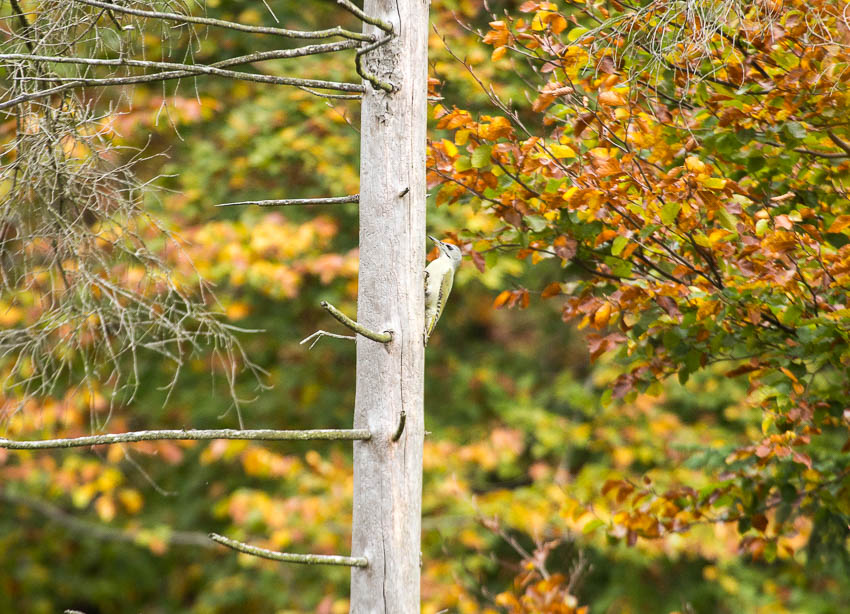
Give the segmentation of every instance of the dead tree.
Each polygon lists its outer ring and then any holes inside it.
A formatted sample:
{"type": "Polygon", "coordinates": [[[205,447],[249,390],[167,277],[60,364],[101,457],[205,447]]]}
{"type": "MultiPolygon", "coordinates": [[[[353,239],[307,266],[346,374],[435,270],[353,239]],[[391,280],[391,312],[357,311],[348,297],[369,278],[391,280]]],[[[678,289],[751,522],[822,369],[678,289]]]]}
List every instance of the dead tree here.
{"type": "MultiPolygon", "coordinates": [[[[423,292],[428,1],[424,0],[367,0],[362,10],[348,0],[334,0],[337,5],[363,22],[362,33],[338,27],[308,32],[223,21],[185,11],[179,2],[109,2],[98,0],[44,0],[42,10],[57,27],[46,28],[24,14],[16,0],[11,0],[14,26],[8,30],[0,58],[12,79],[0,101],[0,112],[15,114],[20,124],[43,117],[51,131],[64,130],[64,138],[80,138],[73,122],[96,119],[89,99],[74,94],[94,88],[184,79],[199,75],[298,87],[315,95],[333,98],[362,98],[361,129],[361,194],[303,199],[245,201],[223,205],[292,206],[306,204],[341,205],[360,202],[360,252],[358,322],[324,302],[327,312],[352,330],[357,346],[357,389],[353,429],[300,431],[242,430],[149,431],[94,435],[77,439],[32,441],[0,440],[2,449],[52,449],[157,439],[353,440],[355,475],[352,556],[309,555],[272,552],[213,534],[212,541],[243,552],[290,563],[347,565],[352,568],[351,611],[358,614],[377,612],[412,613],[419,611],[420,530],[423,438],[423,292]],[[182,28],[219,28],[313,42],[303,46],[241,56],[210,64],[134,59],[130,38],[153,23],[182,28]],[[243,69],[265,60],[350,51],[362,83],[347,83],[260,74],[243,69]],[[128,47],[117,57],[97,57],[97,44],[87,56],[73,55],[82,36],[97,41],[98,30],[108,28],[126,35],[128,47]]],[[[9,239],[0,237],[0,257],[22,260],[31,266],[35,257],[57,269],[68,289],[76,280],[61,268],[79,229],[72,226],[84,209],[106,218],[115,212],[94,186],[67,190],[73,172],[62,158],[55,158],[53,184],[45,179],[40,205],[44,223],[33,231],[49,237],[46,255],[28,253],[20,233],[9,239]]],[[[126,215],[138,214],[127,169],[122,170],[111,194],[124,198],[126,215]]],[[[50,343],[48,337],[31,343],[24,332],[0,339],[0,343],[26,353],[50,343]]],[[[0,203],[0,222],[18,224],[20,213],[8,199],[0,203]]],[[[22,140],[20,147],[40,146],[54,156],[50,143],[22,140]]],[[[341,336],[320,330],[313,336],[341,336]]],[[[0,292],[13,285],[6,279],[0,292]]]]}

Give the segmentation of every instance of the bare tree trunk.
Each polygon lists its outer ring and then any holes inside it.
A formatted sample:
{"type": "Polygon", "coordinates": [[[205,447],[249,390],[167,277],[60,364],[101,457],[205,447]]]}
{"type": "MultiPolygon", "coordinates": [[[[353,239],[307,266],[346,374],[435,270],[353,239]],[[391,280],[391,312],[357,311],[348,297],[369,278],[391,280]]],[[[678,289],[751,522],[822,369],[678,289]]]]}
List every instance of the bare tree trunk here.
{"type": "MultiPolygon", "coordinates": [[[[362,101],[360,195],[360,256],[358,321],[374,331],[393,330],[393,342],[384,345],[358,335],[355,427],[372,431],[372,439],[354,443],[354,495],[352,556],[368,558],[368,568],[352,568],[351,613],[418,613],[420,611],[420,557],[423,421],[424,314],[423,281],[425,214],[425,174],[428,0],[366,0],[364,12],[393,24],[397,36],[390,43],[363,56],[365,69],[396,87],[391,95],[368,86],[362,101]],[[403,411],[406,417],[399,441],[393,441],[403,411]]],[[[367,24],[364,31],[381,33],[367,24]]]]}

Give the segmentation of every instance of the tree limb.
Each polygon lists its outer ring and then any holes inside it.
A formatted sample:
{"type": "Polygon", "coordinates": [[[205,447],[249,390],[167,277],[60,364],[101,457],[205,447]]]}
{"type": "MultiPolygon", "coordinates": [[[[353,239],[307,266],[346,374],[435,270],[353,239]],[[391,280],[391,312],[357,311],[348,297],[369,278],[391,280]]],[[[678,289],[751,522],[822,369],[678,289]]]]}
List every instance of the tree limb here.
{"type": "MultiPolygon", "coordinates": [[[[66,512],[59,507],[37,498],[11,493],[4,489],[0,489],[0,500],[10,505],[22,505],[75,533],[79,533],[85,537],[108,541],[119,541],[132,543],[140,545],[139,538],[142,529],[122,529],[80,519],[66,512]]],[[[205,534],[198,532],[171,530],[163,534],[163,539],[170,544],[195,546],[205,548],[213,548],[205,534]]]]}
{"type": "Polygon", "coordinates": [[[142,10],[96,0],[72,0],[87,5],[142,17],[187,23],[193,23],[253,33],[274,35],[287,38],[310,39],[328,38],[337,36],[360,41],[375,41],[374,36],[346,30],[338,26],[331,29],[312,31],[302,31],[264,26],[253,26],[218,19],[173,13],[142,10]]]}
{"type": "Polygon", "coordinates": [[[225,207],[249,205],[253,205],[262,207],[277,206],[316,205],[326,205],[352,203],[359,202],[359,194],[338,197],[316,198],[294,199],[267,200],[253,201],[245,201],[225,203],[214,205],[217,207],[225,207]]]}
{"type": "Polygon", "coordinates": [[[206,430],[188,429],[186,430],[160,430],[138,431],[115,434],[106,434],[63,439],[22,441],[0,438],[0,448],[18,450],[47,449],[58,449],[143,441],[166,440],[214,440],[218,439],[237,440],[286,441],[347,440],[369,440],[372,433],[364,429],[277,430],[267,429],[250,430],[220,429],[206,430]]]}
{"type": "Polygon", "coordinates": [[[351,319],[340,311],[335,307],[326,301],[322,301],[321,306],[327,310],[331,315],[341,323],[355,332],[363,336],[380,343],[388,343],[392,341],[393,337],[392,331],[385,331],[381,333],[377,333],[371,330],[351,319]]]}
{"type": "Polygon", "coordinates": [[[254,546],[225,537],[215,533],[209,533],[209,539],[240,552],[263,558],[284,562],[312,565],[318,564],[357,567],[368,567],[368,560],[363,557],[352,557],[333,555],[282,553],[254,546]]]}

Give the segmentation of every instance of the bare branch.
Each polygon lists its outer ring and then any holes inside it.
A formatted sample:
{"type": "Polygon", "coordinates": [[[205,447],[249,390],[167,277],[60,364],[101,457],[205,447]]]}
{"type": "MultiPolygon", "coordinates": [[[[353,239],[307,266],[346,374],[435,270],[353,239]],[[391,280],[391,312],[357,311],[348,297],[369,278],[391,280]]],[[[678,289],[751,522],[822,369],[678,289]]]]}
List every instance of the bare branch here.
{"type": "Polygon", "coordinates": [[[321,306],[327,310],[331,315],[341,323],[355,332],[374,341],[381,343],[390,343],[393,338],[393,332],[388,330],[381,333],[374,332],[345,315],[335,307],[326,301],[322,301],[321,306]]]}
{"type": "Polygon", "coordinates": [[[371,438],[371,433],[365,429],[326,429],[304,430],[283,430],[263,429],[253,430],[219,429],[208,430],[188,429],[186,430],[156,430],[87,436],[75,438],[27,441],[19,441],[0,438],[0,448],[19,450],[48,449],[58,449],[143,441],[166,440],[214,440],[219,439],[240,440],[287,441],[302,441],[367,440],[371,438]]]}
{"type": "Polygon", "coordinates": [[[73,0],[75,2],[141,17],[186,23],[193,23],[253,33],[274,35],[287,38],[306,39],[314,39],[329,38],[337,36],[360,41],[375,41],[375,36],[345,30],[339,26],[330,29],[314,31],[302,31],[264,26],[253,26],[218,19],[173,13],[141,10],[97,0],[73,0]]]}
{"type": "Polygon", "coordinates": [[[389,42],[392,38],[394,34],[389,34],[381,39],[357,51],[355,58],[355,67],[358,74],[364,79],[368,81],[376,89],[380,89],[389,93],[395,91],[395,86],[388,82],[380,80],[380,79],[366,70],[362,64],[362,57],[367,53],[389,42]]]}
{"type": "Polygon", "coordinates": [[[32,54],[0,54],[0,60],[29,60],[61,63],[112,66],[134,66],[150,68],[179,69],[193,71],[202,71],[208,68],[222,67],[278,59],[285,59],[336,52],[355,48],[360,44],[356,41],[347,40],[332,43],[308,45],[291,49],[283,49],[261,52],[240,56],[217,62],[211,65],[135,60],[127,58],[108,59],[60,56],[51,56],[32,54]]]}
{"type": "Polygon", "coordinates": [[[318,330],[299,342],[302,345],[313,338],[314,340],[307,349],[312,349],[321,338],[326,336],[340,339],[351,340],[356,340],[356,336],[340,335],[322,330],[318,330]]]}
{"type": "Polygon", "coordinates": [[[378,18],[372,17],[368,15],[358,7],[348,0],[335,0],[336,4],[345,10],[349,12],[365,23],[375,26],[387,33],[392,34],[394,30],[393,25],[378,18]]]}
{"type": "Polygon", "coordinates": [[[352,203],[359,202],[359,195],[355,194],[341,197],[314,198],[296,199],[265,200],[257,201],[245,201],[217,204],[216,207],[225,207],[249,205],[253,205],[262,207],[279,206],[314,205],[326,205],[352,203]]]}
{"type": "MultiPolygon", "coordinates": [[[[12,493],[0,488],[0,499],[10,505],[21,505],[35,511],[55,523],[64,527],[73,532],[81,534],[87,539],[92,538],[107,541],[118,541],[144,545],[140,539],[143,529],[122,529],[80,519],[66,512],[57,506],[37,498],[12,493]]],[[[214,548],[205,534],[198,532],[170,530],[162,534],[162,539],[172,545],[185,545],[206,548],[214,548]]]]}
{"type": "Polygon", "coordinates": [[[363,557],[351,557],[335,555],[281,553],[254,546],[230,539],[215,533],[210,533],[209,538],[214,541],[237,551],[259,557],[278,561],[311,565],[331,565],[355,567],[368,567],[368,560],[363,557]]]}

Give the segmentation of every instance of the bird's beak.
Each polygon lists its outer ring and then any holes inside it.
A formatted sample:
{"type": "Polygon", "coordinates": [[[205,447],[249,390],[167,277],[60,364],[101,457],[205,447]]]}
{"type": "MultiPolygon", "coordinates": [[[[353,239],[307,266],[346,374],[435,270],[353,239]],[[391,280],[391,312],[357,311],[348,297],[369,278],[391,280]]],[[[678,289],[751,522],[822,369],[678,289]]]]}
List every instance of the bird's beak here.
{"type": "Polygon", "coordinates": [[[439,244],[442,242],[430,235],[428,235],[428,238],[434,242],[434,243],[439,244]]]}

